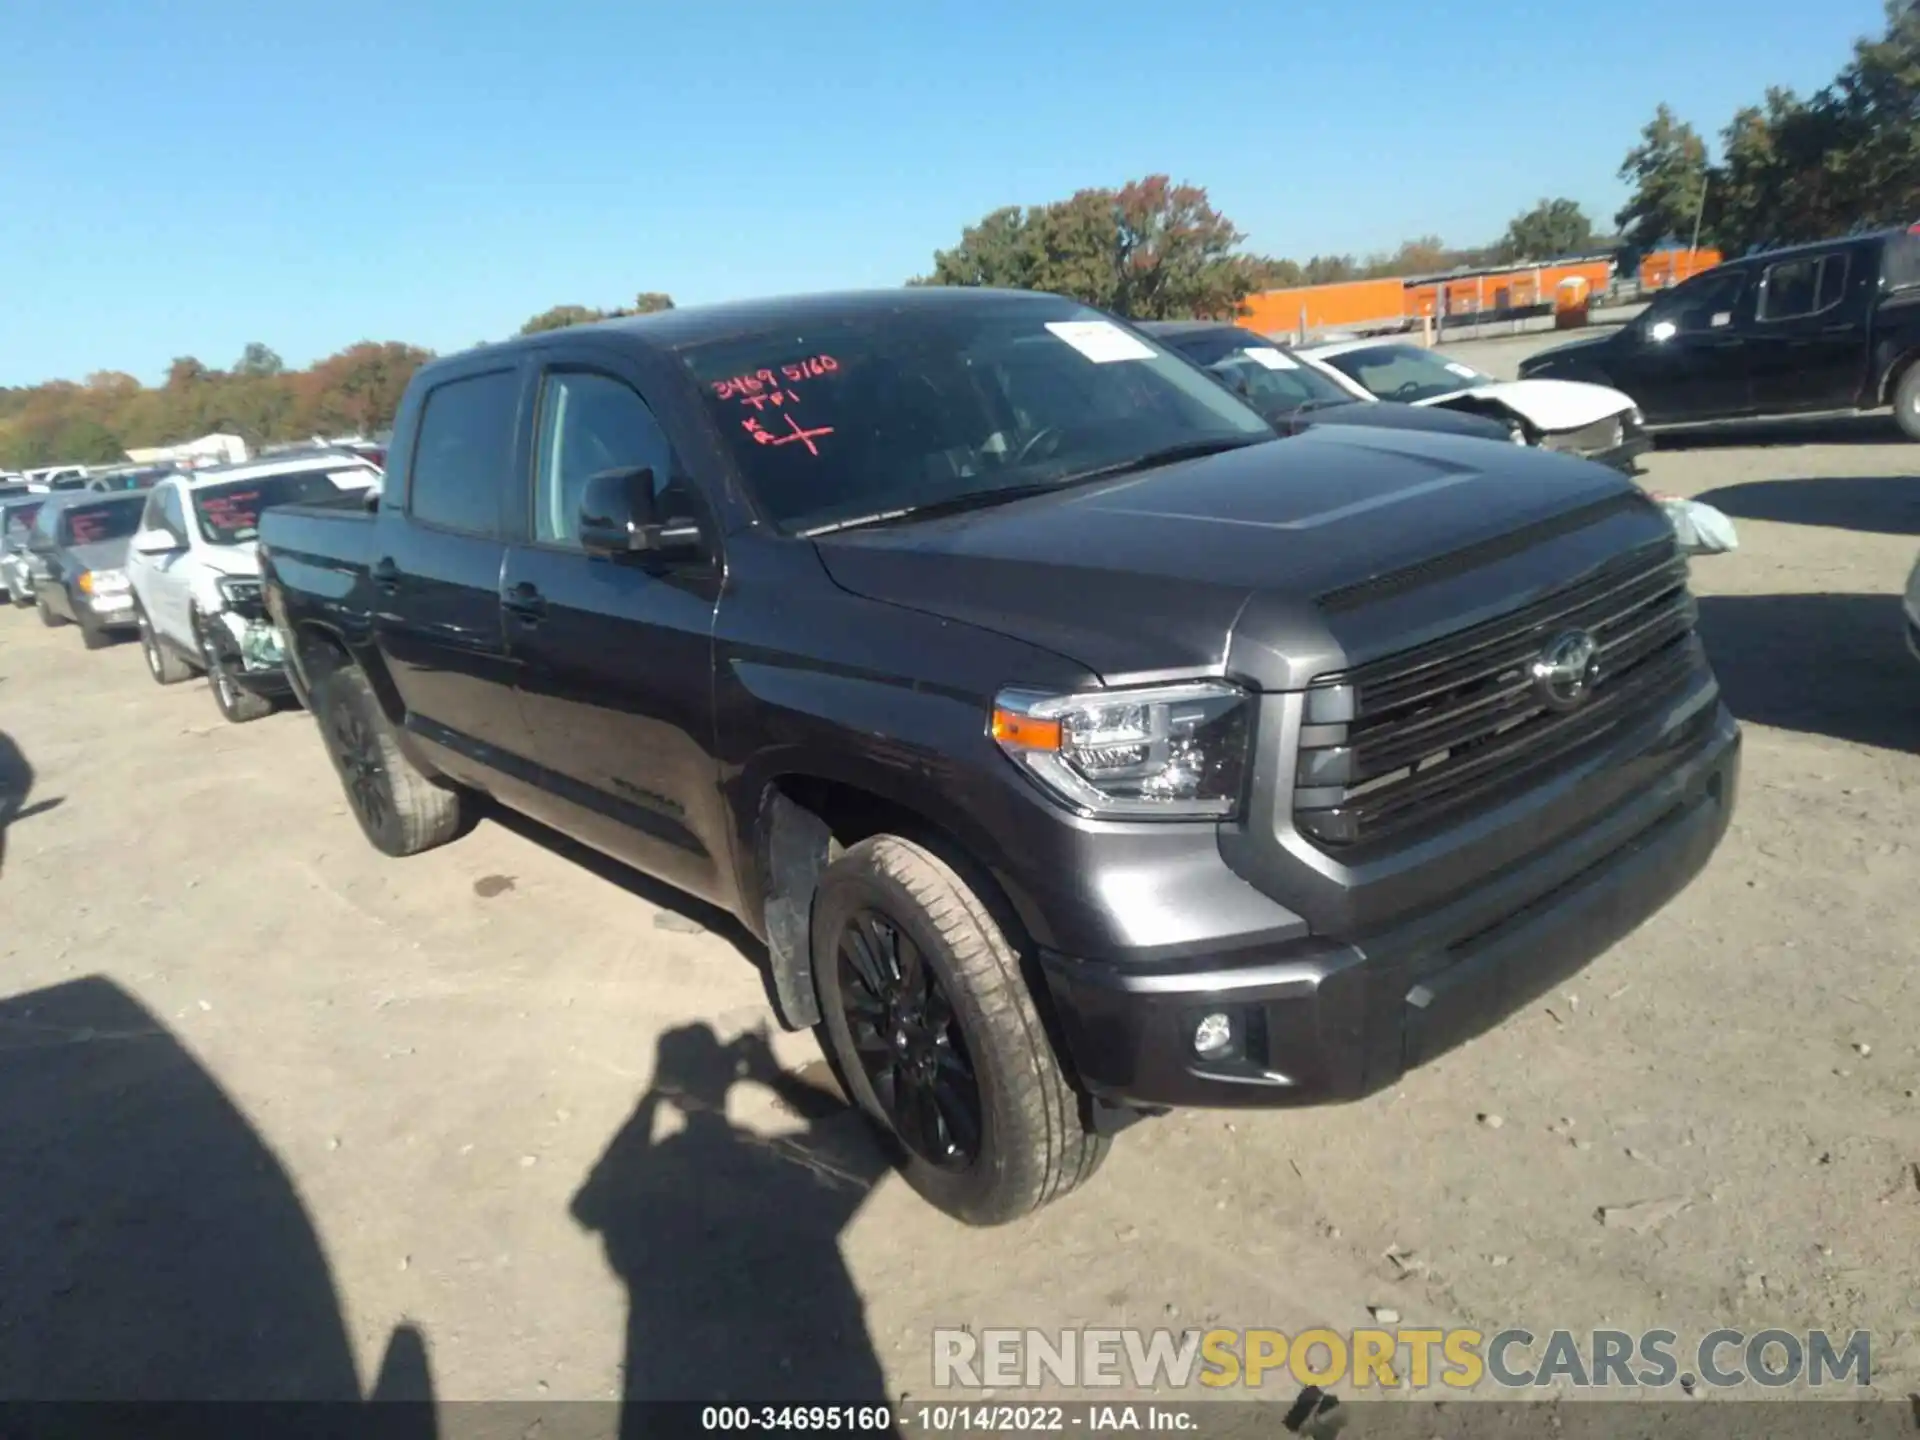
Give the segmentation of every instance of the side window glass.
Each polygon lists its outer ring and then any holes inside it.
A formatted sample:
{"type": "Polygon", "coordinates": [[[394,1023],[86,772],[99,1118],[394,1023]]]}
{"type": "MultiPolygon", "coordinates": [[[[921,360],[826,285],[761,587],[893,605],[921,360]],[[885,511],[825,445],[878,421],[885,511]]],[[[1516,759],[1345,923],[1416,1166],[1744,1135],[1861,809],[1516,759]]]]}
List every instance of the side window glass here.
{"type": "Polygon", "coordinates": [[[671,446],[649,407],[632,388],[614,378],[589,372],[556,372],[548,374],[542,392],[537,440],[534,534],[538,542],[566,544],[576,541],[581,500],[587,480],[601,471],[647,467],[653,469],[655,494],[663,496],[676,475],[671,446]]]}
{"type": "Polygon", "coordinates": [[[514,430],[519,391],[517,372],[507,369],[450,381],[434,388],[426,398],[408,480],[407,512],[425,523],[479,536],[495,536],[499,530],[501,492],[511,471],[514,430]]]}
{"type": "Polygon", "coordinates": [[[1838,306],[1844,298],[1850,267],[1850,255],[1843,253],[1825,257],[1821,267],[1818,286],[1817,311],[1824,311],[1838,306]]]}
{"type": "Polygon", "coordinates": [[[181,494],[177,488],[171,488],[163,493],[163,517],[165,526],[179,539],[186,540],[187,536],[181,494]]]}
{"type": "Polygon", "coordinates": [[[163,527],[162,504],[165,495],[165,491],[155,491],[143,507],[140,523],[141,530],[149,530],[163,527]]]}
{"type": "Polygon", "coordinates": [[[1815,311],[1820,261],[1817,257],[1785,262],[1769,267],[1764,282],[1760,319],[1767,321],[1778,321],[1811,314],[1815,311]]]}

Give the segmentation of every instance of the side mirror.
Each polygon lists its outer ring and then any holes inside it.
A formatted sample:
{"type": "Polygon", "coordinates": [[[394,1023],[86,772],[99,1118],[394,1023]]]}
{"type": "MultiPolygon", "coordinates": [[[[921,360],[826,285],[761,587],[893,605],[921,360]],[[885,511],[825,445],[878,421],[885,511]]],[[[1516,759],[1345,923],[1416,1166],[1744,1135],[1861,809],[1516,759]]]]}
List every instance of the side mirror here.
{"type": "Polygon", "coordinates": [[[141,529],[132,539],[132,548],[139,553],[157,557],[176,553],[184,548],[170,532],[159,528],[141,529]]]}
{"type": "Polygon", "coordinates": [[[666,557],[696,552],[700,545],[700,529],[691,519],[659,516],[656,508],[652,467],[635,467],[599,472],[589,477],[582,493],[578,531],[580,543],[589,554],[608,556],[643,554],[666,557]]]}

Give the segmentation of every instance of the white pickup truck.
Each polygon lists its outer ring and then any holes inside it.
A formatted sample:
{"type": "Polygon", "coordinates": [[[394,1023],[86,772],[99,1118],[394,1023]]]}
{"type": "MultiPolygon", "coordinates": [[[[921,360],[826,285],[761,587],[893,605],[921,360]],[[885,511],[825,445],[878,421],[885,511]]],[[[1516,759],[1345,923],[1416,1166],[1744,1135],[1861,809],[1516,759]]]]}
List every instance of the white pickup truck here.
{"type": "Polygon", "coordinates": [[[383,479],[381,469],[353,454],[326,452],[267,459],[172,476],[154,487],[130,546],[126,572],[134,593],[141,644],[150,673],[159,684],[172,684],[205,672],[222,715],[237,724],[269,713],[287,689],[278,637],[261,606],[256,540],[261,512],[272,505],[321,502],[375,489],[383,479]]]}

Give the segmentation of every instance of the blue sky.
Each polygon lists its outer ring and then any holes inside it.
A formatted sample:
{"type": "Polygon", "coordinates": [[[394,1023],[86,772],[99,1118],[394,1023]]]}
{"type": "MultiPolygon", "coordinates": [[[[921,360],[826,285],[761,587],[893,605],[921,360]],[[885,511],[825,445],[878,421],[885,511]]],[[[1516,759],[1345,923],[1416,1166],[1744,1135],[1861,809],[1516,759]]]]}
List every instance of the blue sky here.
{"type": "Polygon", "coordinates": [[[230,0],[6,0],[0,31],[0,385],[121,368],[153,384],[176,354],[226,367],[256,338],[300,365],[361,339],[412,341],[444,352],[505,335],[549,304],[624,304],[639,290],[666,290],[682,304],[753,294],[900,283],[986,211],[1161,171],[1202,185],[1262,253],[1370,252],[1424,232],[1461,244],[1489,240],[1540,195],[1570,194],[1603,220],[1624,198],[1614,169],[1659,100],[1709,133],[1771,83],[1817,88],[1844,63],[1853,37],[1880,28],[1880,0],[1630,0],[1579,8],[1484,0],[1443,21],[1428,0],[1176,4],[1065,0],[765,0],[756,4],[343,0],[325,5],[230,0]]]}

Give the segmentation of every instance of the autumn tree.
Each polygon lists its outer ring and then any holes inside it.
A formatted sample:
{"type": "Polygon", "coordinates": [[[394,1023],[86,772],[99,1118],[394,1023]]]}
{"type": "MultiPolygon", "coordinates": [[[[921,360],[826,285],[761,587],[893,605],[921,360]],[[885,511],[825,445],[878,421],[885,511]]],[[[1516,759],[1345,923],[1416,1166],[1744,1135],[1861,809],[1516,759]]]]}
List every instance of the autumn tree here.
{"type": "Polygon", "coordinates": [[[1534,207],[1511,220],[1499,247],[1502,260],[1511,262],[1546,260],[1582,253],[1593,246],[1594,229],[1591,221],[1575,200],[1563,198],[1541,199],[1534,207]]]}
{"type": "Polygon", "coordinates": [[[1707,147],[1690,125],[1678,120],[1664,102],[1641,132],[1640,143],[1628,152],[1619,170],[1619,177],[1633,186],[1632,196],[1615,217],[1625,242],[1640,250],[1650,250],[1672,237],[1689,238],[1698,216],[1708,177],[1707,147]]]}

